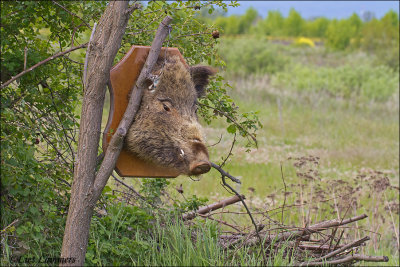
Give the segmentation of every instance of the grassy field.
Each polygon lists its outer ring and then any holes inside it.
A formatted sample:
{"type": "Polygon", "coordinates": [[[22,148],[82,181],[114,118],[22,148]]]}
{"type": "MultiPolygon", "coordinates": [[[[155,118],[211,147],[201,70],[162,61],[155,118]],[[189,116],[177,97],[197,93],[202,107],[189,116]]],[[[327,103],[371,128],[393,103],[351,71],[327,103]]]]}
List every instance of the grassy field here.
{"type": "MultiPolygon", "coordinates": [[[[365,213],[370,217],[362,225],[365,229],[382,235],[372,234],[369,249],[389,252],[392,256],[398,255],[398,230],[399,142],[399,128],[398,73],[385,66],[375,65],[373,56],[360,53],[328,52],[322,47],[298,47],[269,44],[261,40],[254,39],[246,45],[242,39],[222,40],[221,51],[231,69],[223,73],[233,88],[230,94],[242,111],[258,111],[263,127],[257,132],[258,146],[247,153],[242,139],[237,142],[225,167],[230,173],[240,178],[243,183],[237,189],[248,197],[248,201],[253,208],[272,209],[282,204],[284,192],[283,176],[287,186],[287,203],[298,203],[301,195],[303,207],[287,212],[283,222],[291,224],[306,224],[308,220],[315,221],[365,213]],[[263,58],[254,57],[238,58],[237,54],[229,54],[243,46],[251,50],[245,53],[258,53],[253,49],[258,49],[268,57],[276,57],[268,68],[264,68],[263,58]],[[318,164],[306,164],[299,168],[295,166],[302,156],[307,162],[308,156],[319,157],[318,164]],[[300,175],[308,172],[312,174],[310,179],[300,175]],[[319,201],[324,199],[335,199],[327,203],[319,201]]],[[[170,193],[179,197],[174,187],[182,185],[186,196],[196,195],[200,197],[206,197],[212,202],[230,195],[221,185],[218,173],[213,170],[194,181],[184,176],[171,180],[170,193]]],[[[233,137],[226,132],[226,125],[222,118],[205,127],[205,131],[212,161],[219,163],[228,155],[233,137]]],[[[362,231],[356,229],[354,235],[363,235],[362,231]]],[[[140,180],[131,180],[136,185],[140,180]]]]}
{"type": "MultiPolygon", "coordinates": [[[[282,223],[300,226],[328,219],[348,217],[365,213],[370,217],[358,224],[347,237],[352,238],[369,235],[372,239],[365,248],[365,253],[390,256],[389,265],[398,265],[399,227],[399,79],[397,71],[376,63],[374,56],[358,52],[327,52],[324,47],[301,47],[272,44],[260,39],[235,39],[222,40],[220,48],[229,68],[223,74],[233,87],[229,93],[242,111],[258,111],[263,127],[257,132],[258,147],[246,152],[244,140],[238,139],[224,168],[242,181],[241,185],[235,185],[237,190],[246,195],[250,207],[254,209],[271,210],[282,205],[284,200],[287,205],[298,204],[296,208],[286,210],[282,223]],[[239,49],[245,49],[245,53],[234,53],[239,49]],[[284,180],[287,186],[284,191],[284,180]]],[[[170,180],[169,194],[179,199],[183,197],[174,189],[182,184],[185,196],[207,197],[210,203],[231,195],[221,185],[220,176],[214,169],[195,179],[182,176],[170,180]]],[[[211,160],[219,164],[227,156],[234,137],[226,132],[226,124],[222,118],[207,125],[203,122],[211,160]]],[[[249,218],[243,216],[234,219],[243,224],[250,224],[249,218]]],[[[129,179],[132,185],[139,187],[142,179],[129,179]]],[[[280,214],[271,211],[270,216],[281,219],[280,214]]]]}

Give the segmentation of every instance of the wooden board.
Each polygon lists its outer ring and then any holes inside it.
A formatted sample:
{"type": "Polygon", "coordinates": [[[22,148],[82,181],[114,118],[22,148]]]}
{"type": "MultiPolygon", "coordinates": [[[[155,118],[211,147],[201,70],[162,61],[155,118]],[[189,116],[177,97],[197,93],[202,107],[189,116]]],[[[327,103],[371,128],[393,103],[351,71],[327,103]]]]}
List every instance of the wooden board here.
{"type": "MultiPolygon", "coordinates": [[[[128,95],[131,89],[134,85],[144,64],[150,49],[148,46],[132,46],[124,58],[111,69],[110,74],[111,85],[112,85],[110,97],[110,111],[107,124],[103,136],[103,151],[105,151],[113,133],[116,131],[128,104],[128,95]]],[[[138,158],[127,151],[123,148],[117,161],[115,169],[120,176],[127,177],[169,178],[177,177],[179,173],[173,170],[153,164],[138,158]]],[[[185,65],[187,64],[177,48],[168,48],[167,52],[167,56],[178,55],[181,59],[185,65]]],[[[162,48],[161,53],[165,54],[165,48],[162,48]]]]}

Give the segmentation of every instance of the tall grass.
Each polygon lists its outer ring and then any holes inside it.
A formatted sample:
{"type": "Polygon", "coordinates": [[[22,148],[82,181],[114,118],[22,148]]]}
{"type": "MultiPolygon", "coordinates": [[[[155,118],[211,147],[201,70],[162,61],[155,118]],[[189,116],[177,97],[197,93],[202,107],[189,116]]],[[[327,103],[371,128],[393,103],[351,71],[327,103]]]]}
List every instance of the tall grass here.
{"type": "MultiPolygon", "coordinates": [[[[224,74],[233,86],[229,93],[243,111],[259,111],[259,117],[264,126],[257,134],[259,147],[247,153],[243,143],[238,140],[225,167],[231,174],[241,178],[242,184],[235,189],[246,195],[248,204],[252,209],[271,210],[270,216],[281,221],[281,211],[273,210],[283,204],[284,192],[283,176],[287,186],[286,204],[300,205],[284,212],[282,223],[300,226],[312,222],[365,213],[370,217],[364,222],[360,222],[350,235],[343,237],[349,239],[366,234],[372,237],[365,250],[368,255],[389,255],[389,265],[398,265],[398,249],[394,230],[399,226],[398,209],[399,163],[399,74],[385,65],[376,65],[374,56],[359,52],[330,52],[321,47],[298,47],[268,43],[265,39],[245,37],[221,41],[220,47],[228,67],[224,74]],[[312,173],[318,173],[311,182],[299,175],[299,170],[288,157],[317,156],[321,159],[312,173]],[[324,199],[332,199],[325,202],[318,202],[324,199]]],[[[199,220],[200,224],[192,228],[183,227],[182,222],[155,223],[150,232],[134,232],[130,241],[137,245],[131,259],[122,261],[130,265],[260,265],[261,261],[245,247],[230,256],[220,248],[215,237],[218,232],[216,225],[206,220],[199,220]]],[[[212,202],[231,195],[220,185],[219,173],[212,170],[197,181],[182,176],[171,180],[168,192],[170,197],[184,202],[185,198],[174,189],[182,184],[184,195],[195,195],[208,198],[212,202]]],[[[231,146],[232,136],[227,134],[225,120],[219,119],[205,127],[211,160],[218,163],[225,158],[231,146]]],[[[250,225],[249,218],[245,215],[232,216],[223,214],[220,218],[227,221],[232,220],[242,225],[250,225]]],[[[289,265],[283,256],[276,256],[270,265],[289,265]]],[[[131,183],[136,189],[143,183],[140,179],[131,179],[131,183]]],[[[97,254],[98,264],[105,264],[104,259],[111,256],[97,254]]],[[[232,206],[232,210],[243,211],[239,206],[232,206]]]]}
{"type": "MultiPolygon", "coordinates": [[[[260,39],[247,37],[246,39],[234,38],[221,42],[221,50],[228,66],[225,75],[233,86],[230,93],[236,104],[245,111],[259,111],[260,119],[264,126],[257,134],[259,147],[248,152],[241,142],[237,142],[225,168],[232,174],[241,177],[242,185],[236,188],[248,196],[248,202],[253,208],[268,209],[282,205],[284,184],[281,178],[280,164],[291,195],[287,199],[287,203],[298,204],[300,192],[306,202],[315,204],[315,208],[308,205],[285,214],[285,223],[302,224],[302,213],[311,214],[312,221],[337,218],[336,207],[324,204],[316,205],[315,194],[321,189],[328,199],[334,190],[338,208],[350,203],[348,199],[341,198],[340,189],[362,187],[362,194],[350,193],[359,206],[351,209],[351,214],[364,213],[371,217],[364,222],[360,222],[359,226],[377,233],[367,247],[379,255],[389,252],[391,264],[399,256],[394,228],[399,227],[398,212],[398,192],[395,188],[399,186],[399,74],[385,65],[376,65],[374,56],[359,52],[328,52],[322,47],[297,47],[272,44],[260,39]],[[318,170],[323,183],[305,183],[303,178],[296,175],[297,171],[289,157],[313,155],[320,158],[318,170]],[[387,201],[373,187],[374,183],[384,183],[385,176],[391,185],[385,189],[387,201]],[[262,59],[252,55],[264,49],[263,54],[273,57],[280,62],[274,67],[262,59]],[[394,221],[390,220],[389,201],[396,208],[393,214],[394,221]],[[333,184],[342,181],[343,185],[332,188],[333,184]],[[246,56],[238,55],[244,47],[246,56]],[[374,180],[378,175],[380,180],[374,180]]],[[[219,173],[213,170],[202,176],[201,182],[194,182],[182,176],[171,181],[173,186],[182,184],[185,192],[208,198],[213,202],[229,195],[220,184],[219,173]]],[[[211,160],[219,163],[227,156],[233,137],[225,133],[225,123],[222,119],[214,122],[205,130],[209,145],[217,144],[209,147],[211,160]]],[[[243,223],[249,223],[249,219],[244,216],[243,223]]],[[[345,211],[340,210],[339,215],[344,216],[345,211]]]]}
{"type": "MultiPolygon", "coordinates": [[[[248,248],[242,249],[233,254],[223,250],[222,246],[218,242],[218,237],[220,233],[220,229],[216,223],[211,221],[204,223],[192,223],[190,227],[186,225],[177,217],[169,217],[162,220],[157,219],[151,222],[151,226],[146,232],[132,225],[129,238],[124,235],[128,234],[122,229],[126,228],[129,218],[123,215],[123,211],[117,213],[100,220],[104,222],[94,221],[88,251],[86,257],[86,263],[100,266],[105,265],[154,266],[225,266],[228,262],[232,265],[246,265],[257,266],[261,265],[261,259],[254,253],[250,253],[248,248]],[[105,228],[105,225],[109,227],[103,231],[107,231],[108,240],[100,234],[98,227],[105,228]],[[109,224],[103,224],[108,217],[111,220],[109,224]]],[[[278,254],[274,260],[278,262],[284,262],[283,256],[278,254]]]]}

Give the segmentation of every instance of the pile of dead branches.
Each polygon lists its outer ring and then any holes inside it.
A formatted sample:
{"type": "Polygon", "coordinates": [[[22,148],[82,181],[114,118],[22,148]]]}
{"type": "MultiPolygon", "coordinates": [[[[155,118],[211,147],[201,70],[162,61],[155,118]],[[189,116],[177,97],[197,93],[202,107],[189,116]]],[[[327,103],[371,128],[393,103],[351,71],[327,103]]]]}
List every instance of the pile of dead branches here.
{"type": "MultiPolygon", "coordinates": [[[[304,227],[298,227],[286,225],[272,220],[268,225],[262,224],[257,224],[257,229],[253,231],[246,230],[242,230],[243,227],[215,218],[215,215],[222,213],[214,211],[244,200],[244,196],[236,195],[232,197],[201,208],[195,212],[183,214],[182,219],[185,221],[189,221],[199,216],[205,218],[217,221],[217,222],[233,229],[235,231],[226,231],[225,234],[219,236],[219,242],[224,249],[233,251],[233,253],[244,246],[257,248],[259,246],[264,261],[277,253],[274,252],[284,249],[284,257],[288,259],[292,264],[302,266],[338,265],[342,264],[347,265],[362,261],[379,262],[386,262],[389,260],[387,256],[370,256],[360,254],[361,248],[371,237],[366,236],[356,240],[349,240],[350,235],[346,235],[345,231],[351,228],[346,225],[368,218],[365,214],[345,219],[337,219],[324,221],[304,227]]],[[[223,211],[223,213],[239,213],[237,212],[223,211]]]]}

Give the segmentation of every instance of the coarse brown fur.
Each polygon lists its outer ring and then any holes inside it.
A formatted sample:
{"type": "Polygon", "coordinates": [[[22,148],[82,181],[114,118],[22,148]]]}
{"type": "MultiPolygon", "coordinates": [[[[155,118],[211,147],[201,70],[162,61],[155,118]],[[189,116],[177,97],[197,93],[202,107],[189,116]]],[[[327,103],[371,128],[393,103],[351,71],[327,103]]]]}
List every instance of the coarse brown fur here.
{"type": "Polygon", "coordinates": [[[203,173],[209,170],[209,164],[208,152],[204,142],[200,124],[198,122],[196,113],[197,107],[197,98],[204,95],[209,76],[216,72],[211,68],[206,66],[187,67],[180,61],[179,57],[159,58],[153,73],[157,79],[148,82],[148,86],[143,95],[141,105],[133,123],[130,128],[124,146],[132,153],[143,159],[165,167],[173,168],[181,173],[190,175],[203,173]]]}

